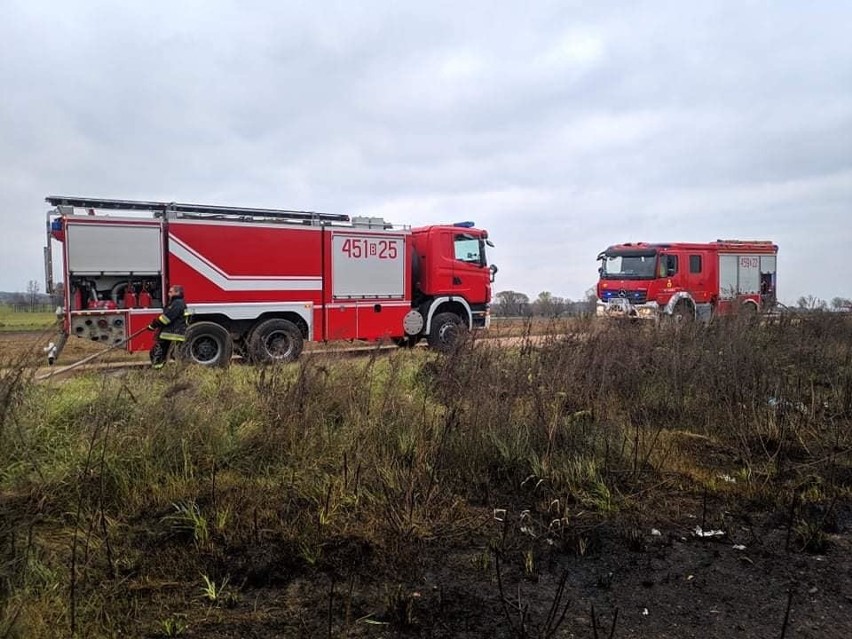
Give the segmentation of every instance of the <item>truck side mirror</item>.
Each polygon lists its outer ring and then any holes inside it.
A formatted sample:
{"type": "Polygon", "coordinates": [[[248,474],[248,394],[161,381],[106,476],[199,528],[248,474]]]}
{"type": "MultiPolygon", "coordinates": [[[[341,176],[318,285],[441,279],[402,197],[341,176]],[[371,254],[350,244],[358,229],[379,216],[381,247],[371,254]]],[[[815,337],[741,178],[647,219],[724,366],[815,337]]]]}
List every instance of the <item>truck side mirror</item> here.
{"type": "Polygon", "coordinates": [[[493,264],[491,264],[489,268],[490,272],[490,282],[494,282],[495,280],[495,276],[498,271],[499,270],[497,266],[493,264]]]}

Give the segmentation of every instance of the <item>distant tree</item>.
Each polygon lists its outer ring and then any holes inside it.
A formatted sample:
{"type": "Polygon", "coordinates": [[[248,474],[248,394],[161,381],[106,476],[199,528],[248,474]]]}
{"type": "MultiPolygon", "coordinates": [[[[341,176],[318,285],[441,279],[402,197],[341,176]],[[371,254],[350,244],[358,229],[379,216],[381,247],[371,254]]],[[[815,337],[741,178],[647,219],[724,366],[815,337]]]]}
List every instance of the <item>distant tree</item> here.
{"type": "Polygon", "coordinates": [[[529,311],[530,302],[529,298],[526,294],[510,290],[497,292],[495,296],[494,312],[496,316],[508,317],[528,315],[529,311]]]}
{"type": "Polygon", "coordinates": [[[29,280],[27,284],[26,293],[26,303],[28,304],[30,311],[33,311],[39,299],[39,294],[40,286],[37,280],[29,280]]]}
{"type": "Polygon", "coordinates": [[[812,295],[807,296],[801,296],[797,301],[797,307],[801,310],[827,310],[827,302],[812,295]]]}
{"type": "Polygon", "coordinates": [[[549,291],[542,291],[538,296],[536,300],[533,304],[533,314],[546,317],[557,317],[565,312],[565,301],[562,297],[553,296],[549,291]]]}
{"type": "Polygon", "coordinates": [[[553,295],[548,291],[541,291],[533,304],[533,314],[548,317],[552,316],[553,295]]]}
{"type": "Polygon", "coordinates": [[[839,297],[834,297],[831,302],[831,308],[835,310],[852,310],[852,299],[839,297]]]}
{"type": "Polygon", "coordinates": [[[584,304],[585,302],[585,313],[589,314],[594,315],[596,311],[596,307],[598,299],[597,295],[597,291],[596,287],[591,287],[586,290],[584,304]]]}
{"type": "Polygon", "coordinates": [[[64,306],[64,284],[62,281],[54,283],[53,292],[51,295],[51,303],[55,306],[64,306]]]}

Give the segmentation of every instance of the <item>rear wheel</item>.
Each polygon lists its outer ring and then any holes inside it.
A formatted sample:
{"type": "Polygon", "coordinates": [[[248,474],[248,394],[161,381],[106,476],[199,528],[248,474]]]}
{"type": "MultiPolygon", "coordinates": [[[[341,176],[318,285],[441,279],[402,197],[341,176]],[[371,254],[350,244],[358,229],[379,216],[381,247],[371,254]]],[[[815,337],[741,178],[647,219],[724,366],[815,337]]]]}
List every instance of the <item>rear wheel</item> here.
{"type": "Polygon", "coordinates": [[[274,318],[265,321],[252,330],[249,342],[249,352],[254,362],[262,363],[288,362],[296,360],[302,352],[304,344],[304,339],[301,331],[294,323],[288,320],[274,318]]]}
{"type": "Polygon", "coordinates": [[[737,311],[739,316],[746,322],[753,322],[758,315],[758,309],[757,304],[751,301],[745,301],[739,304],[737,311]]]}
{"type": "Polygon", "coordinates": [[[229,332],[222,326],[213,322],[200,322],[190,326],[186,333],[186,340],[181,348],[181,355],[183,359],[204,366],[217,366],[222,367],[228,365],[233,353],[233,344],[229,332]]]}
{"type": "Polygon", "coordinates": [[[461,318],[454,313],[448,312],[438,314],[433,318],[430,331],[427,337],[427,340],[430,347],[440,352],[449,352],[456,348],[466,334],[467,330],[461,318]]]}

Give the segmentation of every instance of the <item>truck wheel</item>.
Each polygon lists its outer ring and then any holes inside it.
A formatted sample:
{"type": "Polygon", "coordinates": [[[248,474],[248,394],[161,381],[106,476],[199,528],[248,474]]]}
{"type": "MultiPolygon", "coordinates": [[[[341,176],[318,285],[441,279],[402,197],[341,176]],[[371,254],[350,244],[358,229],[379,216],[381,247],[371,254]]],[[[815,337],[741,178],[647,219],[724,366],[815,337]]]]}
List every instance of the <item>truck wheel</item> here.
{"type": "Polygon", "coordinates": [[[676,324],[681,324],[693,321],[695,318],[695,309],[688,301],[679,301],[675,306],[672,312],[671,319],[676,324]]]}
{"type": "Polygon", "coordinates": [[[288,362],[297,360],[303,349],[304,339],[298,327],[292,321],[276,318],[265,321],[252,330],[249,342],[249,352],[254,362],[261,363],[288,362]]]}
{"type": "Polygon", "coordinates": [[[751,323],[757,318],[759,313],[757,305],[750,301],[745,301],[740,303],[737,309],[737,314],[744,322],[751,323]]]}
{"type": "Polygon", "coordinates": [[[427,341],[430,347],[440,352],[448,353],[458,346],[467,331],[460,317],[454,313],[450,312],[444,313],[440,313],[433,318],[431,328],[427,337],[427,341]]]}
{"type": "Polygon", "coordinates": [[[202,321],[189,326],[186,333],[186,340],[181,348],[181,355],[183,359],[198,364],[206,366],[216,366],[223,367],[229,364],[233,351],[233,344],[229,332],[222,326],[213,322],[202,321]]]}

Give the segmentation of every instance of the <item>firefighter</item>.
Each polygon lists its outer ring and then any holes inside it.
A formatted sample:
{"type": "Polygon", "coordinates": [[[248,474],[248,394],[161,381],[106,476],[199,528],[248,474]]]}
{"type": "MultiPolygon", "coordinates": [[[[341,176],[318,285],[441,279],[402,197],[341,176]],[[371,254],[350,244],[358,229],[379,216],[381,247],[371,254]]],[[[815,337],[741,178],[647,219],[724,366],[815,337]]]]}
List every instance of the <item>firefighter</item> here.
{"type": "Polygon", "coordinates": [[[168,295],[169,302],[163,313],[153,320],[147,330],[155,331],[159,330],[156,340],[149,353],[153,368],[157,369],[162,368],[169,357],[175,345],[184,342],[187,325],[187,309],[184,299],[183,287],[179,285],[173,285],[169,288],[168,295]]]}

